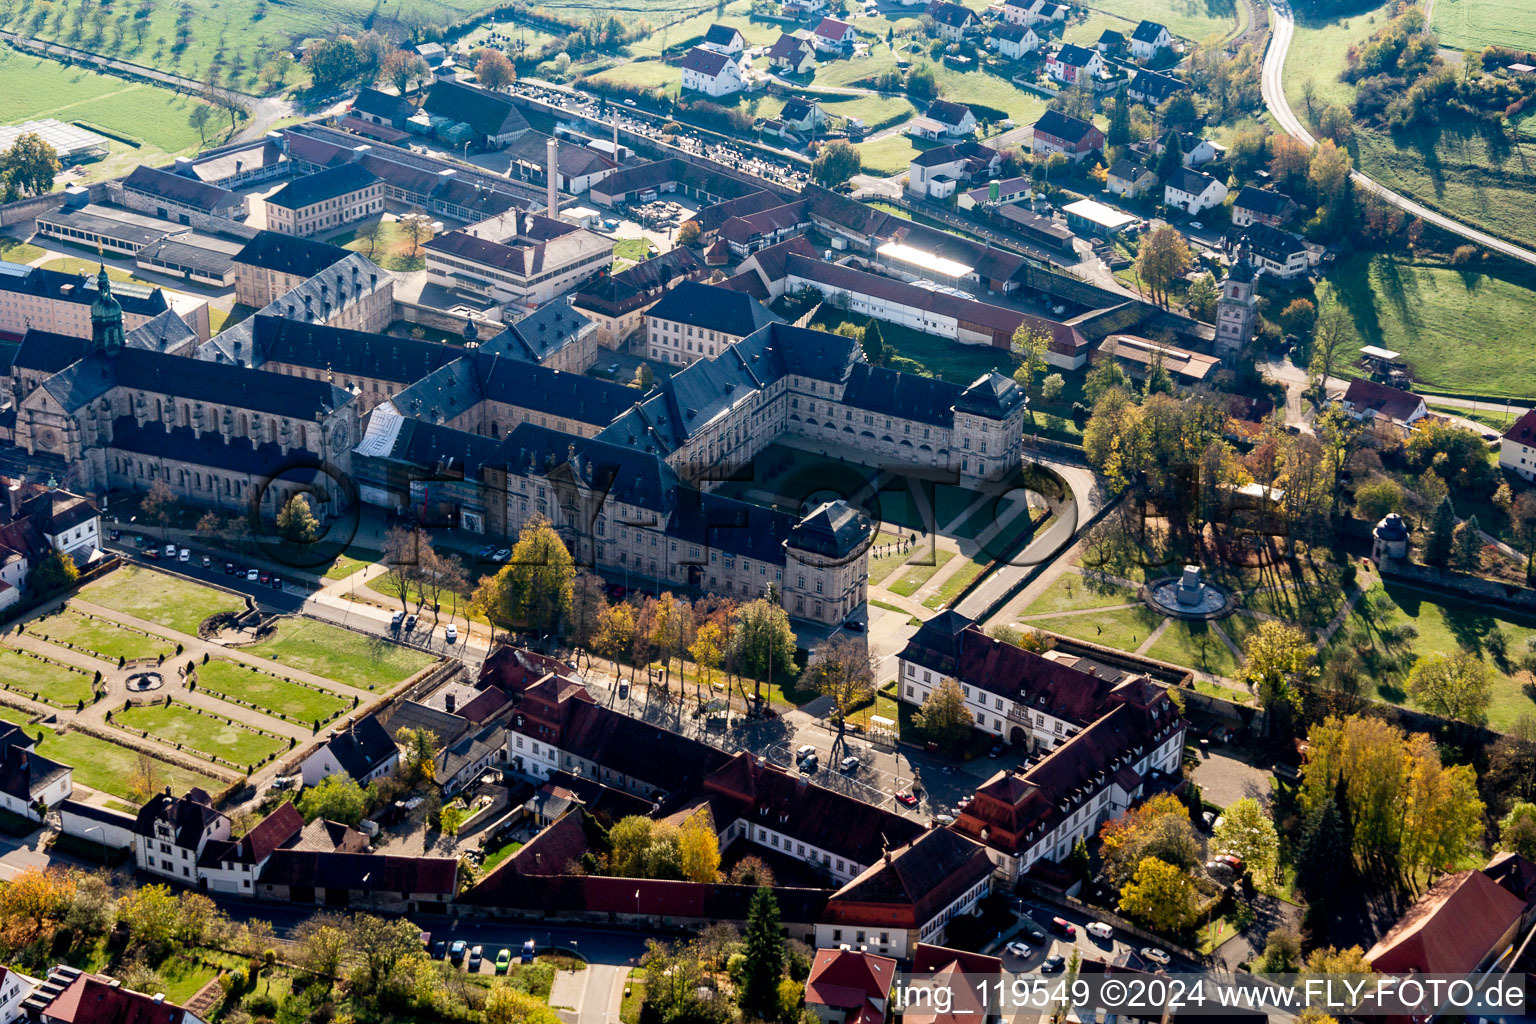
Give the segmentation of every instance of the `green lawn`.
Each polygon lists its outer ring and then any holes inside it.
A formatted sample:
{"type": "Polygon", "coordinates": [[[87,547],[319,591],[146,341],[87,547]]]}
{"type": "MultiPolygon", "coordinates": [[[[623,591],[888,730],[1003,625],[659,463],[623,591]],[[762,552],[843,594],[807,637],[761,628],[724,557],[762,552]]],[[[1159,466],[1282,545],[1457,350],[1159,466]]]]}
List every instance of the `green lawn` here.
{"type": "Polygon", "coordinates": [[[1023,615],[1037,615],[1113,606],[1131,603],[1137,600],[1137,592],[1130,588],[1066,571],[1024,609],[1023,615]]]}
{"type": "Polygon", "coordinates": [[[275,635],[241,650],[247,653],[262,657],[330,679],[364,689],[387,688],[431,664],[435,659],[429,655],[380,638],[355,632],[309,619],[285,618],[279,624],[275,635]]]}
{"type": "Polygon", "coordinates": [[[645,238],[621,238],[615,240],[614,257],[628,259],[637,262],[645,260],[649,254],[650,241],[645,238]]]}
{"type": "Polygon", "coordinates": [[[1354,86],[1339,79],[1346,66],[1347,53],[1350,46],[1361,42],[1388,20],[1385,4],[1338,20],[1297,19],[1294,37],[1287,53],[1284,71],[1284,83],[1287,99],[1299,118],[1306,120],[1308,115],[1302,98],[1305,84],[1310,79],[1314,90],[1316,110],[1329,103],[1348,105],[1354,98],[1354,86]]]}
{"type": "Polygon", "coordinates": [[[681,93],[682,72],[680,67],[667,64],[659,60],[641,60],[629,62],[601,72],[585,80],[597,87],[608,84],[649,89],[662,89],[668,96],[676,97],[681,93]]]}
{"type": "MultiPolygon", "coordinates": [[[[871,555],[868,560],[868,581],[870,585],[877,585],[881,583],[910,556],[912,548],[905,549],[891,549],[889,554],[871,555]]],[[[895,535],[882,532],[876,540],[876,545],[895,542],[895,535]]]]}
{"type": "Polygon", "coordinates": [[[895,134],[875,141],[857,143],[855,147],[859,152],[865,173],[886,177],[906,172],[911,161],[920,152],[904,134],[895,134]]]}
{"type": "Polygon", "coordinates": [[[369,562],[343,555],[339,555],[336,560],[327,570],[324,575],[325,579],[337,580],[346,578],[367,566],[369,562]]]}
{"type": "Polygon", "coordinates": [[[953,573],[941,583],[938,590],[923,601],[925,607],[935,610],[941,610],[950,606],[963,590],[980,576],[985,567],[984,563],[967,559],[967,563],[953,573]]]}
{"type": "Polygon", "coordinates": [[[927,552],[921,550],[913,556],[913,565],[894,583],[888,588],[891,592],[903,597],[909,597],[924,585],[956,554],[952,551],[941,549],[934,552],[930,564],[921,564],[930,561],[927,552]]]}
{"type": "Polygon", "coordinates": [[[1530,326],[1536,319],[1536,273],[1512,271],[1499,275],[1399,262],[1390,257],[1359,254],[1343,259],[1329,276],[1328,289],[1349,312],[1363,342],[1402,351],[1416,378],[1428,389],[1528,400],[1536,391],[1536,348],[1529,344],[1530,326]]]}
{"type": "Polygon", "coordinates": [[[248,702],[302,723],[327,722],[353,705],[352,701],[329,692],[315,689],[224,659],[214,659],[196,668],[197,685],[199,690],[248,702]]]}
{"type": "Polygon", "coordinates": [[[162,638],[152,637],[101,618],[92,617],[72,609],[66,609],[56,614],[29,621],[26,625],[27,632],[57,644],[71,645],[110,660],[168,657],[175,653],[175,644],[162,638]]]}
{"type": "MultiPolygon", "coordinates": [[[[967,386],[978,378],[995,369],[1011,376],[1015,362],[1006,350],[983,346],[959,344],[900,325],[882,321],[879,326],[887,352],[898,369],[922,373],[967,386]]],[[[812,325],[830,331],[846,319],[862,327],[868,318],[843,314],[824,305],[812,325]]]]}
{"type": "Polygon", "coordinates": [[[1006,74],[984,69],[961,72],[937,62],[933,67],[943,97],[965,103],[974,103],[1002,111],[1018,125],[1026,125],[1034,122],[1046,111],[1049,101],[1043,96],[1021,89],[1010,81],[1008,75],[1014,73],[1009,67],[1006,74]]]}
{"type": "Polygon", "coordinates": [[[1067,26],[1061,36],[1063,42],[1086,46],[1094,46],[1105,30],[1115,30],[1128,38],[1137,25],[1137,21],[1109,14],[1090,11],[1088,17],[1082,21],[1067,26]]]}
{"type": "MultiPolygon", "coordinates": [[[[0,49],[0,81],[7,83],[0,93],[0,125],[52,117],[90,129],[97,126],[131,141],[112,139],[109,157],[82,165],[86,181],[93,181],[128,172],[140,162],[161,165],[174,156],[196,151],[200,138],[187,121],[190,112],[200,101],[167,88],[156,88],[22,53],[7,46],[0,49]]],[[[19,13],[9,26],[33,34],[19,13]]],[[[220,142],[217,116],[208,144],[220,142]]],[[[157,5],[157,9],[172,12],[172,5],[157,5]]],[[[29,13],[42,8],[29,6],[21,10],[29,13]]],[[[4,27],[4,16],[0,14],[0,27],[4,27]]]]}
{"type": "Polygon", "coordinates": [[[903,98],[875,95],[868,95],[843,100],[823,99],[821,105],[829,116],[837,118],[860,118],[870,131],[877,131],[883,128],[909,119],[916,111],[912,103],[903,98]]]}
{"type": "Polygon", "coordinates": [[[1238,668],[1237,660],[1209,623],[1178,620],[1171,620],[1163,635],[1145,652],[1150,657],[1178,665],[1191,667],[1215,676],[1232,677],[1238,668]]]}
{"type": "Polygon", "coordinates": [[[778,37],[781,28],[777,23],[764,20],[754,20],[750,17],[751,5],[747,0],[737,0],[723,7],[724,14],[717,14],[717,8],[712,5],[706,10],[696,5],[693,9],[701,12],[666,26],[661,30],[634,42],[628,48],[632,56],[658,56],[664,48],[678,47],[699,42],[712,24],[718,23],[741,30],[748,46],[772,44],[778,37]]]}
{"type": "Polygon", "coordinates": [[[425,255],[406,233],[397,219],[381,219],[381,234],[373,245],[359,235],[360,227],[354,227],[339,233],[326,240],[350,250],[360,252],[385,269],[400,272],[411,272],[425,269],[425,255]]]}
{"type": "Polygon", "coordinates": [[[817,86],[853,86],[865,83],[886,71],[896,69],[896,56],[889,47],[878,43],[872,46],[868,56],[861,58],[828,60],[820,64],[815,72],[812,85],[817,86]]]}
{"type": "Polygon", "coordinates": [[[482,877],[487,875],[524,845],[517,841],[511,841],[501,845],[487,848],[486,856],[480,867],[482,877]]]}
{"type": "Polygon", "coordinates": [[[65,664],[41,658],[9,648],[0,648],[0,683],[13,692],[29,696],[36,694],[36,699],[60,707],[72,707],[83,701],[89,703],[93,695],[93,675],[65,664]]]}
{"type": "Polygon", "coordinates": [[[23,726],[28,725],[35,716],[35,714],[16,708],[5,705],[0,705],[0,720],[23,726]]]}
{"type": "MultiPolygon", "coordinates": [[[[1410,622],[1419,633],[1408,645],[1413,657],[1466,650],[1476,654],[1493,669],[1495,681],[1488,719],[1490,727],[1502,730],[1510,728],[1521,714],[1536,713],[1536,696],[1524,690],[1519,682],[1501,670],[1490,649],[1489,639],[1495,631],[1502,633],[1511,661],[1518,659],[1536,633],[1536,623],[1504,614],[1496,607],[1434,600],[1422,591],[1389,582],[1372,587],[1373,593],[1383,589],[1398,607],[1387,618],[1388,623],[1410,622]]],[[[1394,703],[1412,703],[1405,691],[1405,678],[1396,672],[1378,677],[1375,697],[1394,703]]],[[[1345,627],[1367,627],[1362,607],[1358,602],[1345,627]]],[[[1335,638],[1336,642],[1347,632],[1342,628],[1335,638]]]]}
{"type": "Polygon", "coordinates": [[[1433,27],[1443,45],[1463,50],[1470,49],[1480,50],[1489,45],[1502,45],[1525,51],[1536,50],[1536,3],[1531,0],[1436,0],[1433,10],[1433,27]]]}
{"type": "Polygon", "coordinates": [[[1085,614],[1030,618],[1026,624],[1087,641],[1134,652],[1148,637],[1164,617],[1143,606],[1131,608],[1085,614]]]}
{"type": "Polygon", "coordinates": [[[1146,19],[1164,24],[1171,32],[1188,40],[1198,41],[1212,34],[1226,35],[1235,29],[1237,5],[1231,0],[1092,0],[1090,8],[1116,15],[1133,23],[1146,19]]]}
{"type": "Polygon", "coordinates": [[[215,756],[237,766],[258,766],[273,755],[290,748],[289,740],[264,733],[186,705],[157,703],[114,712],[112,724],[137,732],[145,732],[162,741],[202,756],[215,756]]]}
{"type": "Polygon", "coordinates": [[[244,610],[246,602],[232,594],[199,585],[175,576],[129,565],[87,585],[79,594],[84,600],[141,619],[159,624],[191,636],[197,636],[198,625],[207,618],[220,612],[244,610]]]}
{"type": "Polygon", "coordinates": [[[20,240],[13,237],[0,235],[0,260],[20,264],[26,264],[47,254],[47,250],[35,245],[20,240]]]}
{"type": "MultiPolygon", "coordinates": [[[[62,256],[48,261],[40,265],[45,269],[56,271],[61,273],[84,274],[94,279],[100,270],[101,263],[94,259],[70,256],[62,256]]],[[[115,282],[126,282],[144,285],[152,284],[116,267],[107,267],[108,280],[115,282]]]]}
{"type": "Polygon", "coordinates": [[[1509,411],[1501,410],[1480,409],[1476,410],[1437,404],[1431,400],[1429,404],[1431,411],[1470,420],[1501,432],[1505,431],[1525,410],[1521,405],[1511,404],[1509,411]]]}
{"type": "MultiPolygon", "coordinates": [[[[128,785],[143,755],[127,747],[77,731],[60,734],[39,727],[28,731],[35,736],[41,732],[42,738],[37,747],[39,754],[73,767],[75,783],[127,800],[133,800],[128,785]]],[[[186,769],[154,758],[156,790],[170,784],[174,793],[181,794],[194,787],[201,787],[213,794],[222,790],[225,784],[215,777],[186,769]]]]}

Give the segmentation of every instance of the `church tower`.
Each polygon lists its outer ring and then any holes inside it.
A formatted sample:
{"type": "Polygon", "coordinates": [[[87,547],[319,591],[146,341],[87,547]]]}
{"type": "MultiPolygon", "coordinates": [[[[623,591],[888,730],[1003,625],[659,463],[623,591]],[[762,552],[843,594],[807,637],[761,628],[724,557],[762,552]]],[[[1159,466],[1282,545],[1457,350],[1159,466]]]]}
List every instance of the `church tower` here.
{"type": "Polygon", "coordinates": [[[113,297],[108,276],[103,263],[98,275],[98,295],[91,307],[92,339],[96,350],[113,356],[124,347],[123,311],[119,302],[113,297]]]}
{"type": "Polygon", "coordinates": [[[1222,287],[1222,294],[1217,303],[1214,354],[1225,362],[1230,363],[1245,349],[1256,333],[1258,319],[1256,285],[1256,269],[1249,255],[1248,242],[1246,236],[1239,243],[1234,261],[1222,287]]]}

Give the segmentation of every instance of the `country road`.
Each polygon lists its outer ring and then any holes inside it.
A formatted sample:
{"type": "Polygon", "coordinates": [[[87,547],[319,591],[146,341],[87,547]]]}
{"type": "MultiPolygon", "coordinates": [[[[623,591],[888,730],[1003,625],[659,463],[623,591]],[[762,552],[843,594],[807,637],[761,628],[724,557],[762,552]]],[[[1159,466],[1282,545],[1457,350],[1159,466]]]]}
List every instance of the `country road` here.
{"type": "MultiPolygon", "coordinates": [[[[1293,16],[1285,0],[1270,0],[1271,11],[1274,16],[1273,32],[1265,55],[1261,82],[1263,99],[1282,130],[1310,147],[1317,142],[1290,107],[1283,88],[1283,71],[1286,57],[1295,29],[1293,16]]],[[[1426,222],[1473,242],[1489,250],[1536,266],[1536,252],[1510,243],[1432,210],[1413,200],[1382,185],[1356,169],[1351,175],[1356,185],[1426,222]]]]}

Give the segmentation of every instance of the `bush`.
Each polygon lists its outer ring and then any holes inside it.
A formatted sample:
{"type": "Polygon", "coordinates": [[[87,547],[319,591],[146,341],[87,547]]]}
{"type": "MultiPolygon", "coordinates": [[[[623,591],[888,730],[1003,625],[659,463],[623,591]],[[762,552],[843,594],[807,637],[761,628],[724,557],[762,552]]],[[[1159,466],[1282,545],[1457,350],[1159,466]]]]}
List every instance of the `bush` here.
{"type": "Polygon", "coordinates": [[[243,1007],[255,1017],[273,1018],[278,1014],[279,1004],[277,998],[266,992],[253,993],[244,1000],[243,1007]]]}

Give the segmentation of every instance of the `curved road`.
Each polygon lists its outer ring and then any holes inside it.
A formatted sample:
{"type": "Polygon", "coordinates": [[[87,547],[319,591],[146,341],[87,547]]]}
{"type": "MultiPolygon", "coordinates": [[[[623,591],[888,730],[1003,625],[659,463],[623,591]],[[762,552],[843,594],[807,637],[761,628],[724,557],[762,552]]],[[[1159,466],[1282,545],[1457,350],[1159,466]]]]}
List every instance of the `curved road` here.
{"type": "MultiPolygon", "coordinates": [[[[1285,0],[1270,0],[1274,23],[1270,43],[1265,55],[1262,77],[1262,93],[1266,106],[1284,131],[1310,147],[1316,141],[1290,107],[1283,90],[1283,67],[1294,32],[1293,16],[1285,0]]],[[[1411,199],[1384,186],[1357,170],[1351,174],[1355,184],[1422,220],[1500,254],[1536,266],[1536,252],[1510,243],[1434,211],[1411,199]]]]}

